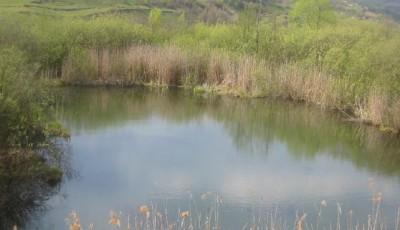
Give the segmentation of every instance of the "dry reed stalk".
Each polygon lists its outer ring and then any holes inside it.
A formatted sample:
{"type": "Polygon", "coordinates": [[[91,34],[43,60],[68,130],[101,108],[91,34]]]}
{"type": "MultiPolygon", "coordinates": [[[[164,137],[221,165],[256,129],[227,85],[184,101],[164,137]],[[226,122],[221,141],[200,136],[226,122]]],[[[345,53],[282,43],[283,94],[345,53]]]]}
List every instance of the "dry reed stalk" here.
{"type": "Polygon", "coordinates": [[[340,230],[341,228],[341,221],[342,209],[340,203],[337,203],[337,217],[336,230],[340,230]]]}
{"type": "Polygon", "coordinates": [[[305,99],[301,97],[301,94],[299,90],[300,86],[303,84],[303,80],[300,73],[293,67],[285,65],[278,69],[276,79],[276,91],[275,89],[276,96],[296,100],[302,100],[305,99]]]}
{"type": "Polygon", "coordinates": [[[369,123],[373,125],[389,126],[395,129],[399,130],[400,119],[398,118],[400,113],[400,101],[395,101],[391,102],[390,98],[383,90],[375,88],[371,90],[366,98],[360,100],[356,103],[355,108],[355,113],[361,120],[369,123]]]}
{"type": "Polygon", "coordinates": [[[399,230],[400,228],[400,208],[398,208],[396,219],[395,230],[399,230]]]}
{"type": "Polygon", "coordinates": [[[138,81],[146,83],[153,82],[162,85],[179,85],[181,78],[186,72],[186,68],[187,64],[185,55],[178,48],[174,47],[161,48],[155,47],[145,46],[143,47],[130,47],[125,57],[125,61],[127,62],[129,79],[134,81],[138,81]]]}
{"type": "Polygon", "coordinates": [[[257,66],[256,60],[251,57],[247,56],[245,57],[241,57],[238,64],[238,72],[237,83],[239,88],[245,92],[250,92],[252,86],[254,73],[256,72],[257,66]]]}
{"type": "Polygon", "coordinates": [[[219,53],[212,53],[209,59],[209,61],[207,71],[207,83],[211,85],[217,85],[221,84],[224,79],[228,78],[228,75],[233,73],[233,76],[229,77],[234,79],[234,71],[228,71],[229,68],[227,68],[231,65],[231,61],[230,63],[225,56],[219,53]]]}
{"type": "Polygon", "coordinates": [[[383,124],[384,122],[384,117],[386,113],[389,103],[389,98],[382,90],[372,89],[368,97],[367,111],[368,117],[367,119],[369,120],[375,125],[383,124]]]}
{"type": "Polygon", "coordinates": [[[317,70],[313,70],[304,74],[310,76],[306,77],[305,76],[304,85],[300,86],[305,101],[313,103],[319,105],[323,107],[328,106],[331,102],[332,96],[331,98],[332,92],[331,94],[332,88],[332,84],[328,77],[327,77],[321,72],[317,70]]]}
{"type": "Polygon", "coordinates": [[[305,220],[307,216],[307,215],[305,212],[299,219],[296,223],[296,225],[295,229],[298,230],[303,230],[305,220]]]}
{"type": "Polygon", "coordinates": [[[391,125],[398,133],[400,130],[400,98],[396,98],[398,99],[395,99],[391,107],[390,114],[391,119],[392,117],[391,125]]]}

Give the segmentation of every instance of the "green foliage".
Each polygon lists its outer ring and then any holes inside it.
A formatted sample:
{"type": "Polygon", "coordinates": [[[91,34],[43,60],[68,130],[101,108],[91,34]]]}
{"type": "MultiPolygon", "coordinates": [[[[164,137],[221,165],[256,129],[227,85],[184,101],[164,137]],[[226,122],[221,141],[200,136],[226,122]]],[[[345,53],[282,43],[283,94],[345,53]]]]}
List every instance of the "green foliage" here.
{"type": "Polygon", "coordinates": [[[300,24],[304,24],[317,29],[322,25],[326,23],[331,23],[335,21],[335,14],[330,0],[297,0],[294,5],[293,10],[290,12],[290,16],[292,19],[300,24]]]}
{"type": "Polygon", "coordinates": [[[67,21],[63,21],[67,24],[67,32],[68,46],[72,47],[76,46],[89,48],[98,47],[123,47],[133,43],[148,42],[151,38],[150,31],[143,26],[129,23],[127,21],[117,17],[105,17],[103,18],[98,18],[90,20],[75,20],[71,22],[67,21]]]}
{"type": "Polygon", "coordinates": [[[46,127],[48,126],[48,118],[45,111],[48,106],[49,101],[40,85],[35,82],[32,76],[28,71],[30,70],[29,65],[24,57],[24,53],[13,47],[0,49],[0,139],[0,147],[5,148],[14,147],[33,148],[43,143],[51,133],[49,133],[46,127]]]}
{"type": "Polygon", "coordinates": [[[156,29],[160,27],[162,22],[161,19],[162,13],[161,9],[157,8],[155,8],[150,11],[148,19],[148,23],[151,27],[152,29],[156,29]]]}
{"type": "Polygon", "coordinates": [[[63,62],[70,52],[76,48],[100,48],[107,47],[111,48],[126,47],[133,43],[151,43],[155,38],[150,29],[142,25],[129,23],[128,21],[118,17],[101,17],[88,20],[61,18],[56,18],[45,16],[26,16],[13,14],[6,16],[0,26],[0,40],[3,46],[15,46],[22,50],[26,51],[27,58],[29,63],[39,64],[39,68],[34,70],[41,74],[46,73],[46,75],[57,76],[61,74],[63,62]]]}
{"type": "MultiPolygon", "coordinates": [[[[306,70],[317,70],[335,83],[334,94],[339,95],[338,106],[348,105],[353,106],[366,98],[370,91],[377,88],[388,93],[391,99],[400,98],[399,68],[400,62],[397,52],[400,48],[400,30],[397,24],[384,21],[363,20],[336,15],[329,0],[297,0],[289,14],[289,19],[283,14],[260,14],[261,18],[256,18],[259,13],[254,7],[244,6],[236,21],[231,23],[208,24],[201,22],[190,23],[189,12],[180,12],[180,16],[169,22],[167,13],[158,8],[151,9],[146,21],[141,24],[134,22],[128,17],[112,15],[87,18],[38,15],[7,14],[1,17],[0,30],[0,41],[2,46],[24,51],[24,66],[29,66],[31,73],[36,76],[47,76],[60,77],[66,70],[75,72],[69,76],[76,76],[75,82],[83,82],[92,80],[87,76],[94,76],[100,72],[89,63],[88,50],[124,50],[131,46],[147,44],[160,46],[172,44],[186,49],[193,53],[204,53],[219,52],[234,57],[243,55],[254,56],[264,61],[274,69],[286,65],[297,66],[306,70]],[[75,68],[66,68],[70,64],[75,68]]],[[[266,79],[261,72],[259,79],[266,79]]],[[[189,78],[187,84],[193,84],[189,78]]],[[[260,80],[256,85],[262,85],[260,80]]]]}
{"type": "Polygon", "coordinates": [[[13,46],[25,51],[27,62],[34,66],[34,73],[50,72],[51,76],[60,76],[67,57],[74,56],[82,68],[76,69],[83,77],[90,69],[85,68],[85,57],[83,49],[92,48],[122,48],[137,44],[166,44],[171,43],[188,49],[205,50],[216,49],[231,53],[256,55],[277,66],[283,63],[297,63],[306,68],[316,68],[340,79],[349,79],[355,83],[350,95],[353,100],[366,93],[373,84],[388,88],[392,91],[400,91],[398,84],[386,83],[397,80],[399,62],[395,52],[399,45],[399,30],[397,25],[341,17],[337,19],[328,0],[297,0],[291,12],[289,24],[281,15],[267,16],[258,22],[256,9],[249,7],[245,8],[239,15],[237,22],[211,25],[203,23],[187,24],[185,13],[181,13],[178,21],[172,25],[166,24],[161,9],[156,8],[151,10],[148,17],[148,25],[133,23],[126,18],[117,16],[105,16],[88,19],[41,16],[30,16],[11,14],[4,16],[0,28],[0,40],[3,46],[13,46]]]}
{"type": "Polygon", "coordinates": [[[177,22],[179,27],[181,27],[182,28],[187,26],[187,21],[185,12],[182,12],[178,18],[177,22]]]}

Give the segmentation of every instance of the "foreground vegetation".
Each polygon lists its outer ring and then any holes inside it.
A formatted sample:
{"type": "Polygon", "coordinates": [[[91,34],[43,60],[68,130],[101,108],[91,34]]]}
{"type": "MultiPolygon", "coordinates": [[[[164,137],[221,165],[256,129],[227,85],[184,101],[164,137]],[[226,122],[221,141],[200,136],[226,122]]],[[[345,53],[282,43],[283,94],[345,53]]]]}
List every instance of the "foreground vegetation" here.
{"type": "Polygon", "coordinates": [[[400,49],[400,30],[397,24],[388,20],[360,20],[334,11],[329,1],[298,0],[290,11],[268,11],[258,5],[249,4],[230,22],[211,24],[187,19],[185,12],[177,13],[172,25],[164,10],[153,8],[142,22],[132,19],[131,14],[98,15],[88,18],[66,16],[66,13],[54,14],[27,15],[12,13],[2,15],[0,29],[1,47],[12,47],[25,58],[35,76],[61,80],[64,84],[81,85],[132,85],[136,84],[191,87],[198,91],[207,90],[241,96],[276,97],[306,102],[342,111],[348,119],[367,122],[395,132],[400,129],[400,59],[396,51],[400,49]]]}
{"type": "Polygon", "coordinates": [[[13,224],[21,224],[48,199],[62,179],[63,173],[60,160],[64,152],[59,137],[68,137],[59,124],[54,121],[50,108],[52,101],[46,91],[45,84],[35,77],[33,70],[36,64],[28,60],[25,53],[13,45],[0,46],[0,229],[10,229],[13,224]]]}
{"type": "Polygon", "coordinates": [[[0,229],[11,229],[12,225],[16,224],[20,225],[36,211],[41,208],[43,203],[54,193],[63,176],[64,171],[62,161],[65,149],[59,137],[67,137],[60,125],[54,122],[50,113],[51,100],[43,87],[43,83],[36,80],[30,72],[32,68],[25,58],[24,53],[13,47],[0,49],[0,229]]]}
{"type": "MultiPolygon", "coordinates": [[[[278,208],[265,208],[255,206],[251,208],[251,213],[248,217],[244,217],[246,221],[243,226],[235,226],[239,229],[247,230],[258,229],[296,230],[311,229],[334,229],[338,230],[345,229],[349,230],[354,229],[366,229],[370,230],[385,229],[392,229],[396,230],[400,229],[400,209],[394,211],[394,219],[393,223],[386,223],[382,206],[383,194],[379,192],[372,195],[372,209],[368,217],[361,220],[355,216],[355,211],[342,209],[342,204],[338,203],[329,203],[323,199],[316,207],[316,213],[308,213],[296,211],[295,220],[288,220],[284,218],[278,208]],[[327,220],[327,208],[336,210],[336,218],[327,220]]],[[[165,202],[153,201],[148,205],[140,205],[134,213],[126,213],[111,211],[108,223],[115,229],[139,230],[143,229],[165,229],[174,230],[197,229],[211,230],[212,229],[224,229],[224,221],[223,208],[224,204],[220,194],[213,192],[206,192],[198,195],[199,197],[189,198],[187,206],[188,209],[171,211],[169,206],[165,202]]],[[[72,211],[67,218],[67,224],[71,230],[78,230],[85,229],[93,230],[97,227],[93,224],[81,223],[79,215],[76,211],[72,211]]]]}

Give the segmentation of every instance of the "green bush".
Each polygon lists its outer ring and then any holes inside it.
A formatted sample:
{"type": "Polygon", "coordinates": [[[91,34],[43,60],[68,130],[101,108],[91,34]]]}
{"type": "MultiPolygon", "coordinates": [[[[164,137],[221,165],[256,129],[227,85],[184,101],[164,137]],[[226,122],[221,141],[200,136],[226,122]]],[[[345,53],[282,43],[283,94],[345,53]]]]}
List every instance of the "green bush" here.
{"type": "Polygon", "coordinates": [[[34,148],[45,142],[47,137],[52,134],[48,132],[51,125],[46,114],[49,103],[49,99],[45,95],[44,90],[40,88],[40,84],[37,84],[30,73],[30,69],[24,57],[24,53],[13,47],[0,49],[0,139],[0,145],[4,148],[16,147],[29,148],[34,148]]]}

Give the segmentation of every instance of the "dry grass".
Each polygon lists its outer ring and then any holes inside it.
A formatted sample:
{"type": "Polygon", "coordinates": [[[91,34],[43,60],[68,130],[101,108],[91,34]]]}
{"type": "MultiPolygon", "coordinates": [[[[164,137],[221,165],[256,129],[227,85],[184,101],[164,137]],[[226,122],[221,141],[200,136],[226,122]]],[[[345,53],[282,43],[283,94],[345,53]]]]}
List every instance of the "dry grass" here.
{"type": "Polygon", "coordinates": [[[280,96],[294,100],[298,101],[302,101],[319,105],[323,107],[336,107],[338,99],[334,93],[334,81],[326,75],[319,71],[315,70],[311,70],[305,71],[298,67],[294,66],[287,65],[285,66],[281,66],[278,70],[276,82],[276,86],[275,93],[280,96]]]}
{"type": "Polygon", "coordinates": [[[361,102],[359,104],[356,111],[357,114],[360,118],[369,122],[372,124],[377,125],[384,123],[385,117],[384,117],[387,111],[388,105],[388,96],[383,92],[378,91],[377,89],[372,89],[368,96],[368,97],[361,102]]]}
{"type": "Polygon", "coordinates": [[[383,90],[373,88],[370,92],[367,97],[362,100],[356,104],[355,111],[356,116],[362,120],[373,125],[380,126],[382,130],[387,131],[398,132],[400,129],[400,99],[396,98],[390,98],[388,94],[383,90]]]}
{"type": "Polygon", "coordinates": [[[71,54],[64,64],[62,77],[63,81],[73,84],[75,83],[120,84],[152,84],[164,86],[196,86],[200,85],[211,86],[218,88],[226,88],[230,87],[236,89],[246,92],[251,92],[254,86],[255,77],[262,74],[265,68],[263,62],[249,56],[233,57],[215,52],[199,54],[186,52],[174,46],[164,47],[138,46],[134,46],[126,49],[93,49],[89,50],[85,53],[71,54]],[[85,59],[84,63],[73,60],[75,59],[81,59],[85,59]],[[76,55],[82,55],[77,58],[76,55]]]}
{"type": "Polygon", "coordinates": [[[392,125],[395,129],[400,130],[400,98],[397,98],[393,103],[391,107],[391,112],[390,110],[392,121],[392,125]]]}

